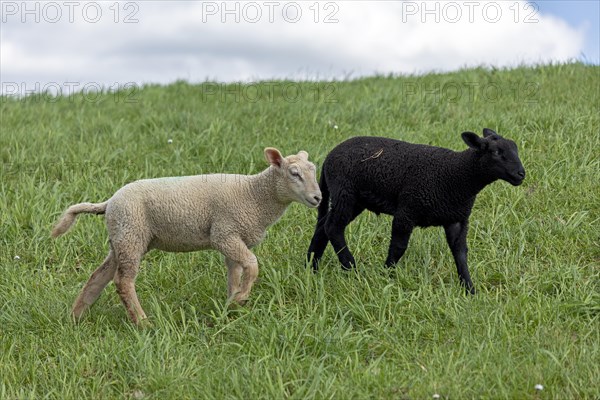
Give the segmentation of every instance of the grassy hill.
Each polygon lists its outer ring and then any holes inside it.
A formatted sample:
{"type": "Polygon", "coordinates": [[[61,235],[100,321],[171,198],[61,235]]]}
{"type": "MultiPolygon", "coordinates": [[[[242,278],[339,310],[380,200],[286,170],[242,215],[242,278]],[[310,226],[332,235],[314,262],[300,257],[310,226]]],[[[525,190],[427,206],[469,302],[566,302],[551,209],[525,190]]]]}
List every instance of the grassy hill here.
{"type": "Polygon", "coordinates": [[[357,398],[422,399],[438,394],[443,398],[600,398],[600,100],[600,66],[568,64],[506,70],[475,69],[416,77],[379,77],[343,82],[266,82],[255,85],[186,84],[152,85],[110,93],[65,96],[35,95],[22,99],[1,97],[0,173],[0,398],[114,398],[155,399],[216,398],[357,398]],[[464,297],[441,227],[415,231],[394,276],[383,271],[389,237],[391,217],[364,213],[346,231],[359,266],[357,274],[342,273],[330,246],[317,276],[304,268],[303,259],[312,234],[317,212],[295,203],[256,249],[261,271],[248,306],[230,311],[226,306],[226,270],[221,256],[214,252],[179,254],[151,252],[146,257],[137,281],[138,295],[154,326],[143,331],[131,326],[112,284],[78,326],[71,322],[68,311],[79,290],[109,250],[102,217],[82,216],[68,235],[52,242],[48,231],[63,209],[76,202],[105,200],[125,183],[141,178],[218,172],[255,173],[266,167],[261,150],[274,145],[287,154],[304,149],[318,165],[338,142],[356,135],[378,135],[458,149],[466,148],[459,135],[466,130],[480,131],[486,126],[517,142],[528,177],[520,188],[499,181],[483,190],[475,204],[469,236],[471,274],[479,295],[464,297]]]}

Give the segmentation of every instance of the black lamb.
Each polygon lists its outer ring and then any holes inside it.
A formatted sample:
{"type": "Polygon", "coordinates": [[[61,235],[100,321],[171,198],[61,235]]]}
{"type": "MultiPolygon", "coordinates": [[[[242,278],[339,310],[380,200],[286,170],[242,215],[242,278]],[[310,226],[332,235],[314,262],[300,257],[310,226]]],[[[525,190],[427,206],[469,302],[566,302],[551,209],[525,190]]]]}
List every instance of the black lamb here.
{"type": "Polygon", "coordinates": [[[499,179],[504,180],[515,186],[521,185],[525,177],[525,170],[519,158],[516,144],[511,140],[505,139],[492,130],[485,128],[481,137],[471,132],[462,132],[462,138],[469,148],[459,153],[448,149],[379,137],[355,137],[341,143],[329,153],[323,165],[320,182],[323,199],[319,207],[317,224],[307,255],[315,272],[329,240],[333,246],[344,269],[348,270],[355,266],[355,260],[348,248],[344,234],[345,227],[365,209],[393,216],[391,241],[385,265],[392,268],[405,253],[412,230],[416,227],[443,226],[449,246],[453,255],[461,282],[469,293],[475,293],[467,265],[467,245],[466,241],[469,217],[477,195],[487,185],[499,179]]]}

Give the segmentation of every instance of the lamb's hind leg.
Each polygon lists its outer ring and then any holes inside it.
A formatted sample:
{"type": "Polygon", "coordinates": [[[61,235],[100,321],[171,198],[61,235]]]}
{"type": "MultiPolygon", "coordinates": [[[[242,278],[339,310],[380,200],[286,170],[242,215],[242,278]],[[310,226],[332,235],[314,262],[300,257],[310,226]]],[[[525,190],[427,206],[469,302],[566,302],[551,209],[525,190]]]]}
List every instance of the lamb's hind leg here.
{"type": "Polygon", "coordinates": [[[327,214],[323,215],[325,216],[320,216],[317,223],[313,237],[309,246],[306,259],[307,263],[311,263],[313,271],[316,272],[318,271],[318,265],[321,258],[327,246],[329,239],[325,231],[325,223],[327,218],[327,214]]]}
{"type": "Polygon", "coordinates": [[[392,232],[390,244],[388,252],[388,256],[385,263],[385,267],[394,267],[396,264],[404,254],[407,248],[408,244],[413,228],[412,222],[408,220],[404,214],[400,213],[395,214],[392,224],[392,232]]]}
{"type": "Polygon", "coordinates": [[[85,310],[95,302],[108,283],[113,279],[117,265],[116,259],[112,250],[111,250],[102,264],[94,271],[75,301],[72,308],[72,314],[75,319],[79,319],[85,310]]]}
{"type": "Polygon", "coordinates": [[[114,276],[114,282],[118,293],[122,302],[125,307],[132,322],[139,326],[141,321],[146,319],[147,317],[140,304],[137,295],[135,287],[135,280],[138,273],[143,251],[138,251],[134,252],[128,251],[127,252],[116,249],[117,253],[118,264],[116,272],[114,276]]]}
{"type": "Polygon", "coordinates": [[[354,196],[348,194],[344,195],[338,195],[337,198],[332,195],[332,207],[327,217],[325,224],[325,231],[333,247],[344,270],[349,270],[355,267],[355,260],[347,245],[345,237],[345,228],[351,222],[364,210],[364,207],[360,206],[354,202],[354,196]]]}

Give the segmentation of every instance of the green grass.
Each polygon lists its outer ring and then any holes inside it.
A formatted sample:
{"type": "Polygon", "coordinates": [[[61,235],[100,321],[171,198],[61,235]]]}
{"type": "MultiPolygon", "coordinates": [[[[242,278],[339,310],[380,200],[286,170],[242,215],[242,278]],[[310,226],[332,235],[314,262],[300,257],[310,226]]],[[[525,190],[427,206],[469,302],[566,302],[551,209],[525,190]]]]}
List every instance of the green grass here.
{"type": "Polygon", "coordinates": [[[507,70],[474,69],[419,77],[380,77],[343,82],[220,87],[214,96],[215,85],[146,86],[130,93],[64,97],[34,96],[23,100],[1,98],[0,263],[0,399],[146,398],[153,399],[242,398],[426,399],[437,393],[446,398],[568,399],[600,397],[600,93],[600,68],[579,63],[507,70]],[[262,148],[274,145],[287,154],[304,149],[318,165],[336,144],[353,135],[372,134],[463,150],[460,132],[488,127],[516,141],[528,175],[520,188],[498,181],[479,194],[471,220],[469,236],[471,273],[479,294],[465,298],[440,227],[416,231],[396,273],[390,276],[382,269],[389,238],[391,217],[364,213],[346,231],[359,266],[357,274],[341,272],[331,248],[326,252],[320,274],[313,275],[303,264],[317,212],[294,203],[256,250],[261,272],[248,306],[228,311],[226,304],[226,270],[221,256],[213,251],[182,254],[152,252],[145,258],[137,283],[139,297],[154,326],[139,330],[130,324],[112,283],[79,325],[71,323],[68,310],[82,285],[107,253],[107,237],[102,217],[82,216],[69,234],[53,242],[48,231],[62,211],[73,203],[105,200],[124,184],[140,178],[218,172],[255,173],[265,168],[262,148]],[[537,383],[544,385],[543,392],[533,390],[537,383]]]}

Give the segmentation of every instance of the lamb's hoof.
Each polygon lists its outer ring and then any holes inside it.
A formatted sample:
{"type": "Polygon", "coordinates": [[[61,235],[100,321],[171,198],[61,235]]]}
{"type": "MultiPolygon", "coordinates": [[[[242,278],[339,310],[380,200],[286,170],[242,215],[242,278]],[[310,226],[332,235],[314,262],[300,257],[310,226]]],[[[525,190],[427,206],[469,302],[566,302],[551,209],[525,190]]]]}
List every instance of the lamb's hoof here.
{"type": "Polygon", "coordinates": [[[83,319],[81,314],[78,315],[78,314],[72,312],[70,315],[70,317],[74,324],[79,324],[82,320],[83,319]]]}
{"type": "Polygon", "coordinates": [[[235,301],[237,302],[235,302],[238,306],[243,307],[248,304],[248,299],[246,298],[244,299],[239,299],[235,301]]]}
{"type": "Polygon", "coordinates": [[[146,317],[147,318],[140,319],[136,324],[136,326],[140,329],[148,329],[153,327],[154,326],[150,320],[146,317]]]}
{"type": "Polygon", "coordinates": [[[243,306],[243,304],[241,304],[236,301],[232,300],[233,301],[228,301],[227,308],[228,310],[233,311],[241,309],[243,306]]]}
{"type": "Polygon", "coordinates": [[[465,293],[467,296],[471,296],[476,294],[476,290],[473,286],[469,286],[465,288],[465,293]]]}
{"type": "Polygon", "coordinates": [[[236,309],[242,307],[246,305],[248,301],[248,297],[246,296],[239,296],[237,295],[232,298],[228,299],[228,308],[231,309],[236,309]]]}
{"type": "Polygon", "coordinates": [[[382,275],[391,278],[395,278],[397,274],[396,264],[391,265],[385,264],[383,269],[382,267],[381,271],[382,275]]]}
{"type": "Polygon", "coordinates": [[[70,315],[73,322],[77,324],[78,323],[82,320],[84,313],[86,310],[88,306],[80,302],[76,302],[71,311],[70,315]]]}
{"type": "Polygon", "coordinates": [[[312,252],[311,254],[310,252],[305,261],[305,265],[307,268],[311,268],[314,273],[318,272],[318,265],[320,260],[316,259],[312,256],[312,252]]]}
{"type": "Polygon", "coordinates": [[[351,262],[347,263],[343,263],[341,266],[342,270],[345,271],[356,271],[356,266],[355,262],[351,262]]]}

